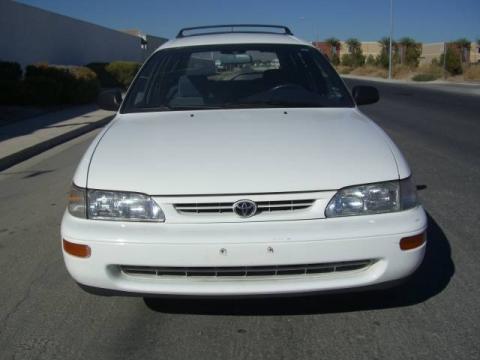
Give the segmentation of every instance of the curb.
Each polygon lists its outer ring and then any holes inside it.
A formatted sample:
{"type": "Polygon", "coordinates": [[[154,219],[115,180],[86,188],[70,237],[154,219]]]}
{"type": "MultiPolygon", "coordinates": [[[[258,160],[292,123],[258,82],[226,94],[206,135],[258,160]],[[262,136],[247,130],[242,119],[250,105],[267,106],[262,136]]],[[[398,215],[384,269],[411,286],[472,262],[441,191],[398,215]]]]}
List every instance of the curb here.
{"type": "Polygon", "coordinates": [[[395,84],[418,85],[444,85],[459,86],[467,88],[470,87],[476,87],[480,86],[480,82],[470,81],[461,82],[449,81],[441,79],[434,80],[430,81],[417,81],[401,79],[389,79],[377,77],[369,76],[356,75],[344,74],[339,74],[339,76],[349,79],[353,79],[373,81],[395,84]]]}
{"type": "Polygon", "coordinates": [[[393,86],[412,87],[418,89],[425,89],[435,91],[440,91],[445,93],[466,95],[467,96],[480,96],[480,83],[458,83],[441,81],[419,82],[400,80],[393,80],[363,76],[359,76],[344,74],[340,77],[345,80],[356,80],[363,81],[380,83],[393,86]]]}
{"type": "Polygon", "coordinates": [[[113,119],[115,115],[110,115],[95,122],[73,130],[69,131],[57,136],[39,143],[26,148],[2,158],[0,158],[0,171],[4,170],[28,159],[54,147],[86,133],[94,130],[107,124],[113,119]]]}

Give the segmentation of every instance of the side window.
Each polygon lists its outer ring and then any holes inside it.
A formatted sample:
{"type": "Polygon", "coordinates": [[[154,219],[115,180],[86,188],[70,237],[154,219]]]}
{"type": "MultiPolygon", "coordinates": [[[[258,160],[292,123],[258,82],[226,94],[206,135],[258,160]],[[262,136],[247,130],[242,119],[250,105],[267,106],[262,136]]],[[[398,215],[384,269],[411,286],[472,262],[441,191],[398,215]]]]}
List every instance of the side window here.
{"type": "Polygon", "coordinates": [[[146,102],[145,96],[149,85],[149,81],[151,81],[153,72],[155,68],[157,68],[159,64],[158,59],[153,59],[158,57],[154,55],[143,67],[140,72],[135,82],[133,87],[130,91],[135,95],[131,101],[133,106],[140,106],[145,104],[146,102]]]}

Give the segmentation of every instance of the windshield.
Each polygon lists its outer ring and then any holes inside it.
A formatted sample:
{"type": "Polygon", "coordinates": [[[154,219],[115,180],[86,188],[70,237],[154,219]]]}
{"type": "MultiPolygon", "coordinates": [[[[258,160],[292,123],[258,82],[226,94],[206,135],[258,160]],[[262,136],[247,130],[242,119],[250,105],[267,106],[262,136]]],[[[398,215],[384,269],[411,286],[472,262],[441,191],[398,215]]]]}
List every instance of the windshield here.
{"type": "Polygon", "coordinates": [[[121,112],[164,111],[195,109],[277,107],[353,107],[354,103],[343,83],[328,62],[316,49],[306,46],[270,44],[247,44],[245,45],[215,45],[165,49],[154,54],[143,67],[127,95],[121,112]]]}

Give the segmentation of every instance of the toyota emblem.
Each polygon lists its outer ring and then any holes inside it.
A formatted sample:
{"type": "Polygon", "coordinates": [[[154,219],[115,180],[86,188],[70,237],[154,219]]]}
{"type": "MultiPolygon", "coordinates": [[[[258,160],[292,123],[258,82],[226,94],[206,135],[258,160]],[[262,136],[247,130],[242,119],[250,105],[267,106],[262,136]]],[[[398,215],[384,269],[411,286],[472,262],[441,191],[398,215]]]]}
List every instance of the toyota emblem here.
{"type": "Polygon", "coordinates": [[[233,204],[233,210],[238,216],[246,218],[253,216],[257,211],[257,207],[256,203],[250,200],[239,200],[233,204]]]}

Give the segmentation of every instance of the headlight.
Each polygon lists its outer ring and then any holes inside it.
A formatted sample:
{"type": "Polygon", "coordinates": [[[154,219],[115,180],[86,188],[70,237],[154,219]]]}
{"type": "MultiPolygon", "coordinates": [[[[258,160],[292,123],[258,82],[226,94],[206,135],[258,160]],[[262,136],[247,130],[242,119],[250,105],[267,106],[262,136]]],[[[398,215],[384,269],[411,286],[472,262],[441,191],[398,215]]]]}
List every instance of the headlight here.
{"type": "Polygon", "coordinates": [[[328,204],[325,213],[325,217],[332,217],[365,215],[392,212],[414,208],[417,204],[416,190],[410,178],[399,181],[393,181],[371,184],[348,187],[338,191],[328,204]]]}
{"type": "Polygon", "coordinates": [[[165,219],[163,211],[153,199],[149,196],[144,194],[101,190],[88,190],[85,198],[85,190],[74,186],[71,191],[68,208],[71,215],[78,217],[99,220],[134,221],[159,222],[163,222],[165,219]]]}

